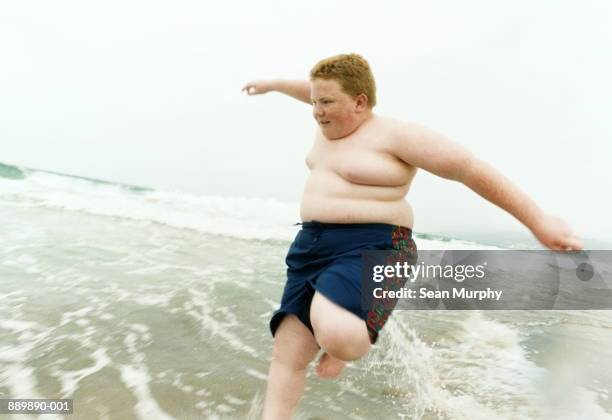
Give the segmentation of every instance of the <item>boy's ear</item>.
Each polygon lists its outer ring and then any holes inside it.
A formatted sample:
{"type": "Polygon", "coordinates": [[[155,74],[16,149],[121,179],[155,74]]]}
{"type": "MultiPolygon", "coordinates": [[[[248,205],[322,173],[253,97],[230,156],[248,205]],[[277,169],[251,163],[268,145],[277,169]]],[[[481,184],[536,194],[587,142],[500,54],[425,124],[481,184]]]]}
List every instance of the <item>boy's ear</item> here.
{"type": "Polygon", "coordinates": [[[369,100],[368,99],[367,95],[363,93],[361,93],[355,97],[355,102],[356,100],[355,106],[355,110],[359,112],[363,111],[363,110],[367,109],[369,100]]]}

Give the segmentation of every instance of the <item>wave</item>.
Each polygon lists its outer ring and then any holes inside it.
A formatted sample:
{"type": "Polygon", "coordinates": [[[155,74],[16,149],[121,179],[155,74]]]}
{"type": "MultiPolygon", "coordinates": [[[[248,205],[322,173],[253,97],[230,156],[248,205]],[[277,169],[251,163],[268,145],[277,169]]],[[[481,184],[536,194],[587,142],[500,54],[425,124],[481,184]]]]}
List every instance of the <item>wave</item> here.
{"type": "MultiPolygon", "coordinates": [[[[116,217],[139,221],[159,223],[173,227],[191,229],[204,233],[230,236],[244,239],[291,241],[299,228],[294,225],[299,221],[299,205],[271,199],[199,195],[175,191],[166,191],[35,169],[14,166],[0,163],[0,200],[4,203],[9,202],[17,206],[44,207],[85,212],[94,215],[116,217]]],[[[424,249],[475,249],[475,243],[434,235],[417,234],[417,238],[424,249]]]]}
{"type": "Polygon", "coordinates": [[[285,203],[275,200],[238,197],[223,197],[192,194],[174,191],[165,191],[40,170],[0,164],[0,199],[3,203],[29,207],[44,207],[84,212],[94,215],[109,216],[140,221],[159,223],[174,227],[192,229],[203,233],[233,236],[245,239],[275,240],[292,240],[297,229],[293,224],[299,220],[299,207],[294,203],[285,203]]]}
{"type": "Polygon", "coordinates": [[[15,179],[22,179],[26,177],[25,171],[21,168],[16,166],[4,164],[0,162],[0,178],[15,179]]]}

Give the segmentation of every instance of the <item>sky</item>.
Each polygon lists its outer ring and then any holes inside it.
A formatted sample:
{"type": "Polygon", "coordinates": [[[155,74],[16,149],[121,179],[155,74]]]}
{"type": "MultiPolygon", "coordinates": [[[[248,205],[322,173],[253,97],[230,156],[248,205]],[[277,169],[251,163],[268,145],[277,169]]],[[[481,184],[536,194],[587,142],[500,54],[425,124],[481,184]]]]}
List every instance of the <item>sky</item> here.
{"type": "MultiPolygon", "coordinates": [[[[612,3],[608,1],[406,1],[332,1],[287,2],[267,0],[254,2],[151,1],[113,0],[102,2],[25,0],[0,4],[0,162],[125,183],[199,194],[267,198],[298,202],[308,173],[303,159],[311,145],[316,127],[309,106],[276,93],[248,97],[239,90],[248,80],[272,78],[306,79],[310,68],[323,57],[355,51],[370,61],[378,88],[377,114],[423,124],[464,145],[480,158],[492,164],[534,198],[545,211],[564,217],[579,234],[608,240],[612,235],[609,165],[612,158],[612,24],[612,3]]],[[[422,232],[520,230],[518,222],[458,183],[448,182],[420,170],[407,197],[415,210],[415,229],[422,232]]]]}

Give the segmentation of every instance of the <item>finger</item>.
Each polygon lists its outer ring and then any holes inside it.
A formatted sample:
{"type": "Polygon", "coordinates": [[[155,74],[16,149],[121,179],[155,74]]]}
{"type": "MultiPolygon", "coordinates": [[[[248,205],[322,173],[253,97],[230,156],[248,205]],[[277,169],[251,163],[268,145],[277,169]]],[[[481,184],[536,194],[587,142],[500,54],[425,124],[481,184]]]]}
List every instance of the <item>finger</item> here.
{"type": "Polygon", "coordinates": [[[556,241],[551,244],[550,249],[554,251],[559,251],[563,252],[572,250],[572,248],[568,242],[566,241],[556,241]]]}
{"type": "Polygon", "coordinates": [[[567,251],[579,251],[583,249],[582,245],[580,241],[565,241],[565,242],[561,244],[556,247],[556,250],[567,251]]]}
{"type": "Polygon", "coordinates": [[[569,241],[569,246],[574,250],[581,250],[583,249],[583,245],[581,241],[578,239],[576,238],[569,241]]]}
{"type": "Polygon", "coordinates": [[[583,247],[581,240],[573,233],[569,235],[565,241],[565,245],[569,246],[570,247],[574,250],[581,250],[583,247]]]}

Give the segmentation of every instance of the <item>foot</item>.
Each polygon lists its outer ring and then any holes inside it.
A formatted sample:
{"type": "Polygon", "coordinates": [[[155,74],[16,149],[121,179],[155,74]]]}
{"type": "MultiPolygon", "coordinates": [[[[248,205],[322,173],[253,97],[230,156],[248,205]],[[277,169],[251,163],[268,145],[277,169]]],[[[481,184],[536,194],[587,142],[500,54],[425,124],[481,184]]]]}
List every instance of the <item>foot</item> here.
{"type": "Polygon", "coordinates": [[[338,377],[347,363],[343,360],[337,359],[324,352],[319,359],[318,365],[315,370],[316,374],[321,378],[332,379],[338,377]]]}

